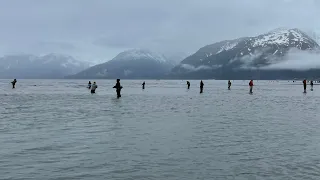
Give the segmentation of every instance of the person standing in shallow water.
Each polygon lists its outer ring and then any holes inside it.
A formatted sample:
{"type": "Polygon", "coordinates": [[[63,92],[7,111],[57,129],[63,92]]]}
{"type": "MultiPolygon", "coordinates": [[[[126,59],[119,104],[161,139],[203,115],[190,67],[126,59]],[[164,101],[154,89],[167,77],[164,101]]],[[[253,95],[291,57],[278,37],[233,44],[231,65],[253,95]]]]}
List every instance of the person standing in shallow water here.
{"type": "Polygon", "coordinates": [[[231,81],[229,79],[228,84],[228,90],[232,89],[231,88],[231,81]]]}
{"type": "Polygon", "coordinates": [[[187,89],[190,89],[190,83],[191,82],[187,81],[187,89]]]}
{"type": "Polygon", "coordinates": [[[142,84],[142,89],[145,89],[145,80],[142,84]]]}
{"type": "Polygon", "coordinates": [[[312,80],[310,81],[311,91],[313,91],[313,81],[312,80]]]}
{"type": "Polygon", "coordinates": [[[200,93],[203,93],[203,89],[204,85],[203,81],[201,79],[200,86],[200,93]]]}
{"type": "Polygon", "coordinates": [[[304,93],[306,93],[307,82],[305,78],[303,81],[304,93]]]}
{"type": "Polygon", "coordinates": [[[120,83],[120,79],[117,79],[116,85],[112,88],[115,88],[116,89],[117,97],[118,98],[122,97],[121,96],[121,91],[122,87],[120,83]]]}
{"type": "Polygon", "coordinates": [[[253,80],[250,80],[249,85],[250,90],[248,91],[251,93],[253,93],[253,87],[254,83],[253,85],[253,80]]]}
{"type": "Polygon", "coordinates": [[[87,88],[90,89],[91,89],[91,81],[89,81],[88,84],[87,88]]]}
{"type": "Polygon", "coordinates": [[[16,88],[15,87],[15,85],[17,81],[15,78],[11,83],[12,85],[12,89],[16,88]]]}
{"type": "Polygon", "coordinates": [[[99,87],[95,84],[97,83],[95,81],[91,87],[91,94],[94,94],[96,89],[99,87]]]}

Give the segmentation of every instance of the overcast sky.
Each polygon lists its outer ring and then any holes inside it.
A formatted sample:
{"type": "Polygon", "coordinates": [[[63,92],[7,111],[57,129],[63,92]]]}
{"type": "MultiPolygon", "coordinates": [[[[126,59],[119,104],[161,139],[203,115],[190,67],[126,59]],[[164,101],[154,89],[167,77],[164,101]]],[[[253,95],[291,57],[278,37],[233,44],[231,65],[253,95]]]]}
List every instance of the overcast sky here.
{"type": "Polygon", "coordinates": [[[72,55],[84,60],[93,61],[107,61],[121,51],[132,48],[148,48],[155,51],[164,52],[193,53],[201,47],[221,40],[237,38],[241,36],[253,36],[280,27],[295,27],[310,30],[320,29],[320,0],[0,0],[0,54],[25,53],[39,54],[50,53],[63,53],[72,55]]]}

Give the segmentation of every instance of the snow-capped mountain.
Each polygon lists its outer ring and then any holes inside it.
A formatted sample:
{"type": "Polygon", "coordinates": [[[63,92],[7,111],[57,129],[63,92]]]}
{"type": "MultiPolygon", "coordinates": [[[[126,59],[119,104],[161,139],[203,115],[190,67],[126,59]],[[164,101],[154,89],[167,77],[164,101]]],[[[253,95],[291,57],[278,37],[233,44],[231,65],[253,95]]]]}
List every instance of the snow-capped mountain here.
{"type": "MultiPolygon", "coordinates": [[[[245,37],[233,40],[222,41],[211,45],[206,46],[200,49],[194,54],[188,57],[172,70],[172,75],[176,77],[185,78],[190,77],[199,78],[203,77],[208,78],[224,78],[228,77],[233,79],[238,78],[247,78],[257,76],[253,73],[248,73],[248,71],[252,72],[256,69],[259,69],[259,74],[263,68],[267,69],[271,65],[287,60],[287,55],[292,49],[296,49],[298,51],[313,51],[319,49],[317,42],[299,29],[290,29],[280,28],[255,37],[245,37]]],[[[260,76],[256,78],[261,78],[260,76]]]]}
{"type": "Polygon", "coordinates": [[[151,59],[160,63],[167,63],[167,60],[165,56],[161,54],[144,49],[132,49],[119,53],[115,58],[114,56],[113,60],[122,61],[131,61],[143,59],[151,59]]]}
{"type": "Polygon", "coordinates": [[[66,77],[68,78],[123,78],[127,79],[148,78],[158,78],[169,72],[177,64],[167,59],[164,55],[147,50],[143,49],[131,49],[133,50],[128,50],[120,53],[115,57],[111,60],[104,63],[89,68],[81,72],[71,76],[66,77]]]}
{"type": "Polygon", "coordinates": [[[83,70],[89,67],[89,64],[87,63],[75,60],[73,57],[59,54],[49,54],[41,56],[37,56],[25,54],[21,54],[19,55],[8,55],[0,58],[0,78],[20,78],[18,79],[27,78],[63,78],[64,76],[73,74],[83,70]]]}

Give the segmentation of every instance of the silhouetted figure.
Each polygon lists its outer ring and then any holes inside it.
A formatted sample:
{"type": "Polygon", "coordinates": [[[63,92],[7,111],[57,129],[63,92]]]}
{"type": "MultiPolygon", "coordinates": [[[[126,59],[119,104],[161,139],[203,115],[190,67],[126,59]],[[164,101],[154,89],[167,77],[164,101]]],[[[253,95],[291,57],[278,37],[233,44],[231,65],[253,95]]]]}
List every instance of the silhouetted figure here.
{"type": "Polygon", "coordinates": [[[200,86],[200,93],[203,93],[203,89],[204,85],[203,81],[201,79],[200,86]]]}
{"type": "Polygon", "coordinates": [[[228,84],[228,90],[232,89],[231,88],[231,81],[229,79],[228,84]]]}
{"type": "Polygon", "coordinates": [[[142,84],[142,89],[145,89],[145,80],[142,84]]]}
{"type": "Polygon", "coordinates": [[[94,94],[96,89],[99,87],[96,85],[96,82],[94,82],[91,87],[91,94],[94,94]]]}
{"type": "Polygon", "coordinates": [[[112,88],[115,88],[116,89],[117,97],[118,98],[122,97],[121,96],[121,91],[122,87],[120,83],[120,79],[117,79],[116,85],[112,88]]]}
{"type": "Polygon", "coordinates": [[[190,89],[190,83],[191,82],[187,81],[187,89],[190,89]]]}
{"type": "Polygon", "coordinates": [[[17,81],[15,78],[11,83],[12,83],[12,87],[14,90],[15,87],[15,83],[16,85],[17,81]]]}
{"type": "Polygon", "coordinates": [[[310,81],[311,91],[313,91],[313,81],[310,81]]]}
{"type": "Polygon", "coordinates": [[[87,88],[90,89],[91,89],[91,81],[89,81],[88,84],[87,88]]]}
{"type": "Polygon", "coordinates": [[[250,90],[248,91],[251,93],[253,93],[253,87],[254,83],[253,85],[253,80],[250,80],[249,85],[250,90]]]}
{"type": "Polygon", "coordinates": [[[306,93],[307,82],[306,79],[304,80],[303,81],[304,93],[306,93]]]}

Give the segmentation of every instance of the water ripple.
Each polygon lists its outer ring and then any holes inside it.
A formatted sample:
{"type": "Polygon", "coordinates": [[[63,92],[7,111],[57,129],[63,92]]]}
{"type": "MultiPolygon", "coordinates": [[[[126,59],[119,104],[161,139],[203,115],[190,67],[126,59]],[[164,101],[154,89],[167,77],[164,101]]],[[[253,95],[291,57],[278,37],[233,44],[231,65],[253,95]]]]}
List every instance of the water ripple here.
{"type": "MultiPolygon", "coordinates": [[[[320,120],[319,110],[320,90],[302,94],[301,87],[283,82],[276,83],[260,81],[256,83],[253,96],[248,94],[247,83],[242,81],[234,81],[231,92],[226,89],[226,81],[205,81],[205,91],[200,96],[198,87],[193,86],[187,92],[184,81],[146,81],[147,89],[142,92],[139,81],[123,81],[123,97],[118,100],[112,87],[115,81],[99,80],[97,94],[91,95],[85,87],[87,81],[51,80],[20,80],[15,90],[11,90],[6,80],[0,80],[0,169],[1,179],[49,179],[53,180],[76,179],[113,179],[117,180],[132,179],[178,180],[183,179],[214,179],[233,180],[262,179],[283,180],[319,179],[320,173],[320,120]]],[[[190,84],[199,84],[195,80],[190,84]]]]}

